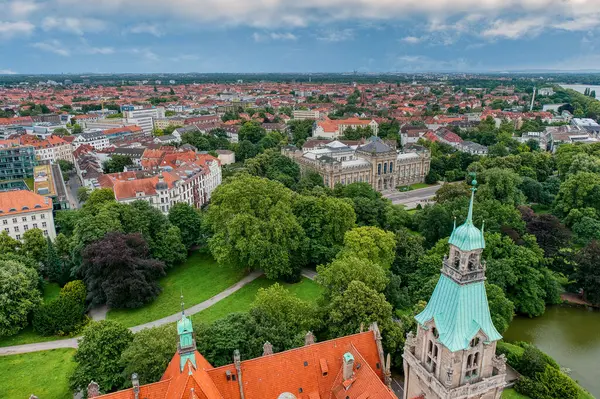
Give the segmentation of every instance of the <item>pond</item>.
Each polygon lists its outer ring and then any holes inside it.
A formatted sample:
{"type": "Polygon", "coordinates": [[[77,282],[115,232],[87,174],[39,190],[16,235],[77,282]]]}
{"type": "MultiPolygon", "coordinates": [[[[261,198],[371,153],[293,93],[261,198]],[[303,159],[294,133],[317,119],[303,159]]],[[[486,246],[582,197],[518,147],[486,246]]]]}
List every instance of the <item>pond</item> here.
{"type": "Polygon", "coordinates": [[[588,310],[582,307],[554,306],[547,308],[544,315],[536,318],[516,317],[504,335],[506,342],[523,341],[532,343],[551,356],[563,367],[571,369],[570,375],[597,398],[600,398],[600,312],[588,310]]]}

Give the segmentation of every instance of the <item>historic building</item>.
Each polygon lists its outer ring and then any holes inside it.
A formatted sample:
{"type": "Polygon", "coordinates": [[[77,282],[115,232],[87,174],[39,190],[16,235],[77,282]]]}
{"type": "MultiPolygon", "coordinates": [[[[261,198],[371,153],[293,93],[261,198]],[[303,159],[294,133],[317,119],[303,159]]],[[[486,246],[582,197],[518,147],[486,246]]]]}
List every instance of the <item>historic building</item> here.
{"type": "Polygon", "coordinates": [[[40,229],[45,236],[53,240],[56,236],[53,214],[53,204],[51,199],[27,190],[16,190],[12,191],[0,192],[0,228],[4,230],[9,236],[17,240],[22,240],[24,233],[31,229],[40,229]]]}
{"type": "Polygon", "coordinates": [[[354,146],[347,145],[339,141],[333,141],[320,148],[304,151],[292,146],[285,147],[282,151],[283,154],[292,158],[299,164],[303,172],[313,171],[322,176],[326,187],[334,188],[336,184],[348,184],[358,182],[367,182],[377,191],[392,190],[399,186],[403,186],[423,182],[430,169],[430,152],[423,147],[413,152],[399,152],[379,138],[374,136],[365,143],[354,146]]]}
{"type": "Polygon", "coordinates": [[[416,318],[418,324],[416,338],[412,333],[408,334],[403,355],[405,380],[404,399],[421,398],[430,399],[468,398],[499,399],[505,386],[506,368],[506,360],[503,355],[499,357],[495,355],[497,341],[502,338],[494,326],[491,317],[484,283],[485,279],[485,262],[480,261],[485,244],[483,232],[473,225],[473,206],[475,187],[473,187],[467,219],[463,225],[454,228],[449,241],[450,247],[450,255],[444,257],[440,279],[425,309],[416,318]]]}
{"type": "Polygon", "coordinates": [[[391,389],[390,356],[384,359],[381,334],[375,322],[368,331],[315,344],[314,335],[310,332],[305,335],[305,346],[274,354],[272,344],[265,342],[262,357],[242,361],[240,352],[236,350],[232,353],[233,363],[220,367],[213,367],[197,350],[191,321],[182,310],[181,319],[176,323],[179,341],[177,350],[160,381],[141,386],[136,374],[132,374],[132,388],[105,395],[98,395],[101,389],[95,381],[88,385],[88,398],[117,399],[331,399],[345,399],[349,398],[364,399],[398,399],[391,389]]]}

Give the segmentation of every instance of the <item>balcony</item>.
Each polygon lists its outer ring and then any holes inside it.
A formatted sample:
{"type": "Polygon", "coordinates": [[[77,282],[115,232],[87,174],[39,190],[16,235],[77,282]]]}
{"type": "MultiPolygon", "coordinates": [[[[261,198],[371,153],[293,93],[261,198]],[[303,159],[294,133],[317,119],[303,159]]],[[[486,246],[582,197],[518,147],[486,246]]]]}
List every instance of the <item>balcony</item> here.
{"type": "Polygon", "coordinates": [[[460,270],[455,268],[449,260],[446,257],[443,261],[443,267],[441,271],[446,275],[454,280],[459,283],[462,284],[468,283],[476,281],[481,281],[485,280],[485,265],[482,265],[478,268],[474,270],[460,270]]]}

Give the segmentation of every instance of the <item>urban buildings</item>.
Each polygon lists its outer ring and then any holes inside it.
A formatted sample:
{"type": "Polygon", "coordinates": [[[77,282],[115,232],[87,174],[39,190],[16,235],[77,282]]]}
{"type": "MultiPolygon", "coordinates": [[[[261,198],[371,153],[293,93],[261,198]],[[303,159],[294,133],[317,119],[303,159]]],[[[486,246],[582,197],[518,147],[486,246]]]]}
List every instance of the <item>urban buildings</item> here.
{"type": "Polygon", "coordinates": [[[128,124],[133,124],[139,126],[145,134],[150,135],[154,128],[154,119],[161,119],[165,118],[165,111],[164,107],[156,107],[146,108],[138,106],[122,106],[121,109],[124,121],[128,124]]]}
{"type": "Polygon", "coordinates": [[[390,357],[384,358],[382,338],[376,323],[372,324],[368,331],[315,344],[315,336],[310,331],[305,335],[305,346],[275,354],[269,342],[264,343],[263,356],[241,361],[242,354],[236,349],[232,354],[234,363],[214,368],[197,350],[191,320],[182,312],[181,318],[177,323],[178,343],[177,350],[159,382],[141,386],[136,374],[132,374],[132,388],[104,395],[99,395],[100,386],[92,381],[88,386],[87,397],[105,399],[136,399],[140,398],[165,399],[321,399],[329,398],[384,399],[397,399],[391,388],[390,357]]]}
{"type": "Polygon", "coordinates": [[[91,132],[87,132],[78,134],[73,142],[75,149],[81,145],[86,144],[92,146],[96,150],[102,150],[108,148],[110,144],[108,137],[100,131],[95,131],[91,132]]]}
{"type": "Polygon", "coordinates": [[[33,135],[25,135],[19,136],[19,140],[22,145],[33,146],[37,160],[42,161],[55,162],[59,160],[63,160],[73,162],[73,147],[71,143],[56,135],[51,135],[44,139],[40,139],[33,135]]]}
{"type": "Polygon", "coordinates": [[[53,216],[53,204],[51,199],[27,190],[10,191],[0,192],[0,227],[13,238],[19,240],[23,240],[23,234],[29,230],[37,228],[41,230],[45,236],[54,239],[56,235],[53,216]]]}
{"type": "Polygon", "coordinates": [[[38,194],[51,199],[54,211],[70,209],[70,205],[66,190],[67,190],[59,164],[53,164],[45,163],[34,168],[34,184],[33,191],[38,194]]]}
{"type": "Polygon", "coordinates": [[[496,356],[496,342],[502,338],[494,326],[490,313],[485,286],[485,261],[480,260],[485,246],[484,233],[473,225],[473,207],[475,187],[473,187],[467,218],[464,224],[454,228],[449,240],[450,252],[443,260],[441,276],[425,309],[415,317],[418,323],[416,337],[411,332],[407,337],[403,356],[405,381],[404,390],[404,399],[421,398],[443,399],[464,398],[499,399],[505,386],[506,372],[506,359],[502,356],[496,356]]]}
{"type": "Polygon", "coordinates": [[[357,145],[348,145],[338,141],[332,141],[320,148],[304,151],[292,146],[282,149],[283,154],[290,157],[296,161],[303,172],[313,171],[322,176],[326,187],[334,188],[336,184],[348,184],[358,182],[369,183],[376,191],[393,190],[397,187],[424,182],[425,176],[429,173],[430,163],[430,153],[423,147],[413,152],[400,152],[374,135],[364,143],[357,145]]]}
{"type": "Polygon", "coordinates": [[[28,178],[33,176],[33,169],[36,164],[35,152],[34,147],[28,145],[26,146],[21,145],[18,140],[0,140],[0,180],[12,180],[28,178]]]}
{"type": "Polygon", "coordinates": [[[361,119],[354,117],[354,118],[334,120],[327,118],[323,120],[315,122],[313,130],[313,137],[318,137],[334,139],[340,136],[343,136],[345,130],[349,128],[363,128],[370,127],[372,134],[377,136],[379,124],[374,120],[370,119],[361,119]]]}
{"type": "Polygon", "coordinates": [[[292,114],[293,115],[293,119],[298,120],[303,120],[308,119],[317,120],[320,118],[320,114],[319,110],[294,110],[292,114]]]}

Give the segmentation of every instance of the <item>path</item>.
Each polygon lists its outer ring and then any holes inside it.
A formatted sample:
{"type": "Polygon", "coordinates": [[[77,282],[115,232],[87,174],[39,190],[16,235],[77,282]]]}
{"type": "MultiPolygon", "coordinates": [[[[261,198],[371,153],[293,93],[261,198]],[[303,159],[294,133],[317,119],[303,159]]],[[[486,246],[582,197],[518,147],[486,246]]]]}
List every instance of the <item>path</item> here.
{"type": "Polygon", "coordinates": [[[404,192],[394,191],[390,191],[382,193],[383,197],[387,198],[391,200],[392,204],[396,205],[398,204],[405,205],[406,209],[411,209],[416,208],[417,205],[421,203],[426,203],[430,201],[435,195],[437,191],[442,185],[437,185],[429,187],[404,192]]]}
{"type": "Polygon", "coordinates": [[[317,272],[313,270],[309,269],[302,269],[302,271],[301,275],[311,280],[315,280],[316,276],[317,276],[317,272]]]}
{"type": "MultiPolygon", "coordinates": [[[[45,342],[11,346],[0,348],[0,356],[10,355],[63,348],[77,348],[79,336],[74,338],[45,342]]],[[[206,309],[229,296],[262,275],[263,271],[254,271],[229,288],[210,298],[185,310],[186,315],[192,315],[200,312],[206,309]]],[[[181,318],[181,313],[177,313],[164,318],[147,323],[129,328],[133,332],[137,332],[145,328],[150,328],[159,326],[170,323],[175,322],[181,318]]]]}
{"type": "Polygon", "coordinates": [[[107,305],[103,305],[98,307],[93,308],[88,312],[88,316],[93,320],[96,321],[105,320],[108,312],[108,307],[107,305]]]}

